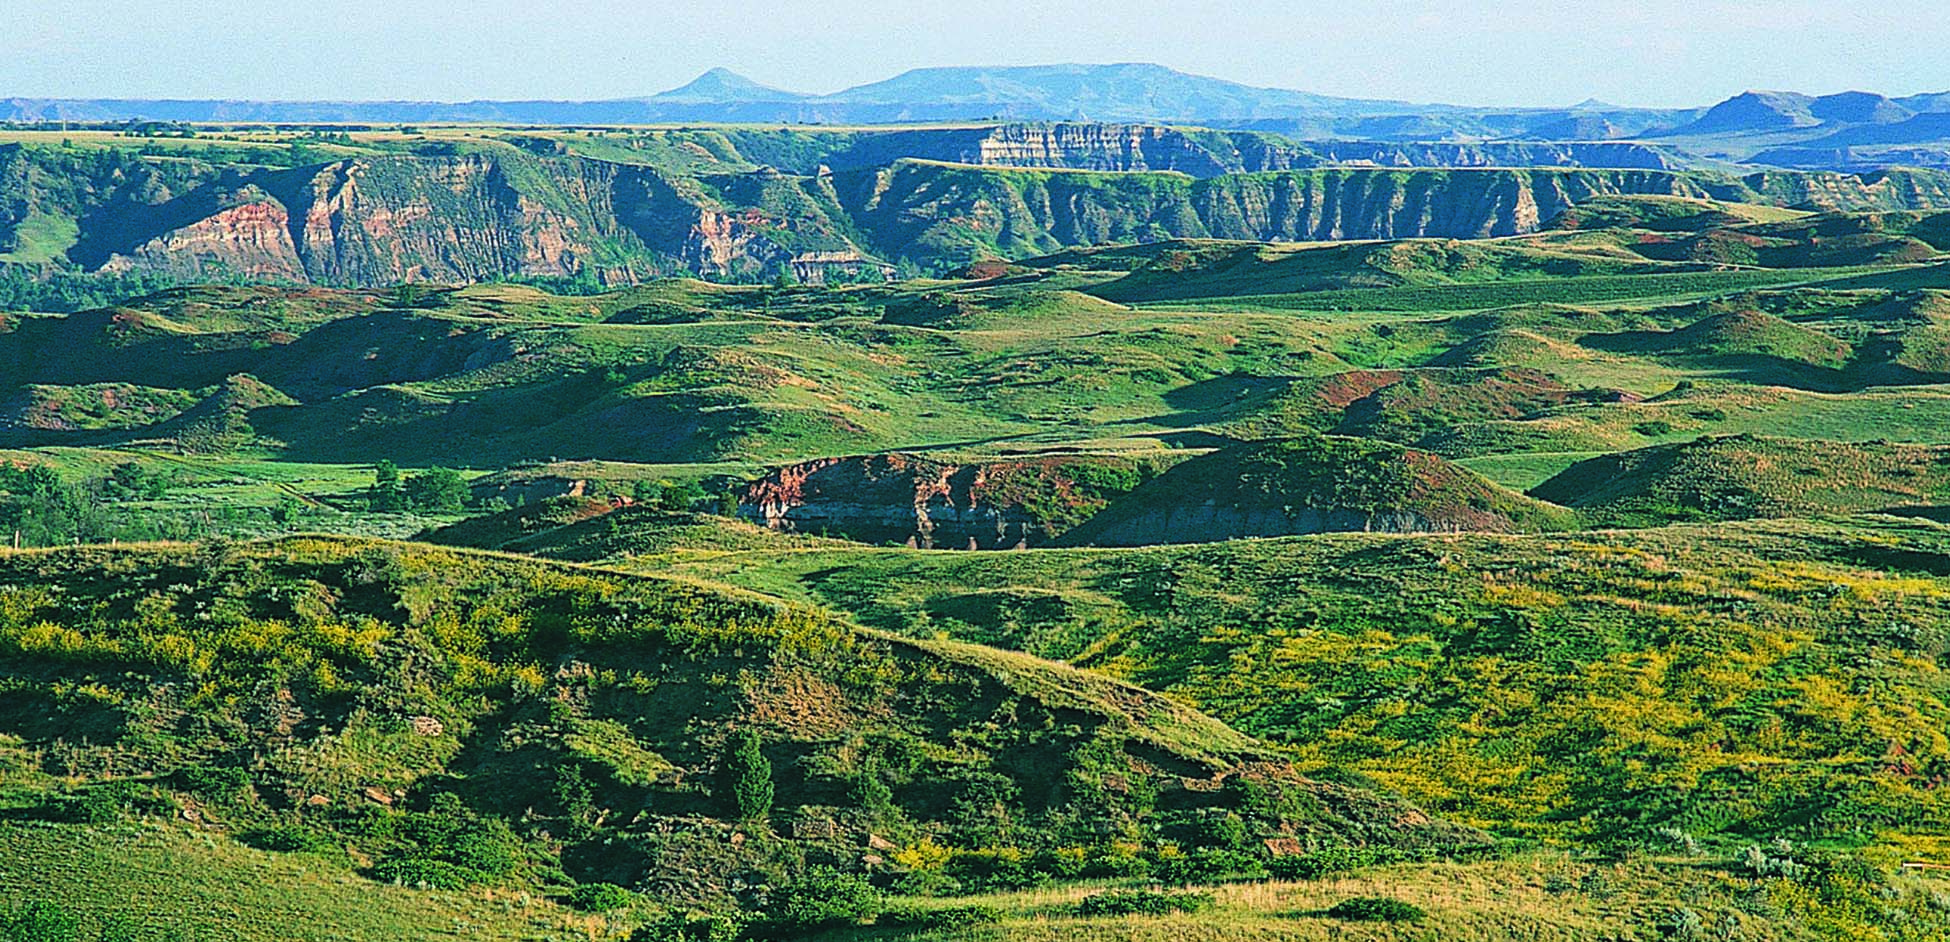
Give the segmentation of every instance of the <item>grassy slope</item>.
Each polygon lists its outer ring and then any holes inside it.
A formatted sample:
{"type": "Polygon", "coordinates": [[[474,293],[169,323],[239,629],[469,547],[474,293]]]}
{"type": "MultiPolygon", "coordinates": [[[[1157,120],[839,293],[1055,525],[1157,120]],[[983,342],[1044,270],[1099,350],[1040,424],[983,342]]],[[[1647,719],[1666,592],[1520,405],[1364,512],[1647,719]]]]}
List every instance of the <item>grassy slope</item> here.
{"type": "Polygon", "coordinates": [[[1347,842],[1418,850],[1472,848],[1485,839],[1361,788],[1299,777],[1280,754],[1202,714],[1132,685],[1016,653],[948,640],[899,638],[739,590],[514,557],[335,537],[301,537],[232,547],[165,546],[0,553],[0,651],[0,798],[23,809],[0,829],[37,826],[21,817],[71,818],[61,792],[107,796],[132,787],[114,816],[193,821],[231,838],[269,827],[298,828],[362,864],[450,859],[434,822],[452,820],[505,841],[504,863],[476,878],[490,886],[561,891],[574,880],[636,886],[660,900],[724,901],[742,874],[776,882],[819,860],[864,873],[888,870],[860,856],[888,835],[902,847],[946,845],[945,866],[990,854],[1125,853],[1165,854],[1218,846],[1203,822],[1231,815],[1248,847],[1271,837],[1326,847],[1347,842]],[[735,729],[761,734],[777,799],[741,821],[718,775],[735,729]],[[855,799],[868,778],[884,783],[877,805],[855,799]],[[229,786],[198,785],[215,770],[232,770],[229,786]],[[561,797],[565,780],[580,783],[580,805],[561,797]]]}
{"type": "MultiPolygon", "coordinates": [[[[1709,930],[1756,942],[1816,939],[1812,927],[1866,930],[1800,904],[1803,891],[1780,880],[1754,881],[1730,874],[1713,858],[1654,857],[1626,863],[1583,860],[1547,853],[1482,864],[1391,867],[1304,883],[1241,884],[1214,888],[1215,908],[1188,916],[1079,919],[1057,916],[1083,894],[1074,888],[986,897],[975,902],[998,906],[1007,917],[1002,930],[984,929],[925,936],[950,940],[1129,942],[1324,942],[1357,938],[1409,942],[1416,940],[1473,939],[1488,942],[1582,942],[1667,936],[1679,910],[1691,910],[1709,930]],[[1388,895],[1426,908],[1429,917],[1412,924],[1360,923],[1331,918],[1324,912],[1342,899],[1388,895]]],[[[1940,878],[1904,875],[1893,890],[1926,914],[1909,925],[1910,935],[1883,936],[1921,940],[1940,930],[1922,901],[1945,885],[1940,878]]],[[[828,940],[875,937],[862,933],[829,935],[828,940]]]]}
{"type": "Polygon", "coordinates": [[[82,915],[91,926],[115,916],[134,921],[155,937],[178,932],[182,937],[327,942],[379,939],[539,939],[589,935],[599,938],[619,931],[626,922],[576,913],[540,895],[516,891],[434,891],[379,885],[355,873],[341,855],[279,854],[250,849],[225,837],[167,825],[91,829],[74,825],[0,826],[0,911],[31,900],[56,902],[82,915]]]}
{"type": "MultiPolygon", "coordinates": [[[[528,289],[485,286],[430,294],[401,309],[376,295],[231,289],[174,292],[137,302],[128,313],[21,319],[5,342],[61,355],[23,358],[7,380],[40,384],[42,399],[94,397],[89,384],[116,382],[163,388],[156,396],[186,396],[244,372],[303,404],[249,413],[259,443],[291,459],[353,463],[381,454],[409,463],[504,464],[520,458],[602,458],[649,462],[784,462],[820,455],[937,447],[993,451],[1074,443],[1201,443],[1201,432],[1250,427],[1261,382],[1287,382],[1358,368],[1534,368],[1573,388],[1616,388],[1649,398],[1687,381],[1791,386],[1829,392],[1941,378],[1939,316],[1869,321],[1830,301],[1823,310],[1769,307],[1744,321],[1685,298],[1813,277],[1810,271],[1746,271],[1661,275],[1577,275],[1453,286],[1364,289],[1373,297],[1309,290],[1269,304],[1239,297],[1132,310],[1075,292],[1117,275],[1066,264],[995,282],[927,282],[895,287],[771,290],[672,281],[591,298],[559,298],[528,289]]],[[[1450,455],[1607,450],[1661,439],[1606,414],[1633,411],[1629,403],[1562,416],[1433,414],[1442,424],[1499,437],[1492,444],[1445,449],[1450,455]],[[1546,419],[1511,430],[1486,420],[1546,419]]],[[[1388,257],[1389,279],[1503,278],[1506,266],[1470,261],[1479,254],[1528,258],[1535,250],[1397,243],[1354,248],[1388,257]],[[1464,262],[1430,262],[1424,251],[1458,253],[1464,262]]],[[[1365,254],[1222,244],[1247,277],[1317,253],[1332,254],[1324,273],[1363,267],[1365,254]]],[[[158,423],[126,430],[8,432],[15,443],[95,445],[182,433],[158,423]]],[[[1903,296],[1886,288],[1823,292],[1799,288],[1770,297],[1853,299],[1862,311],[1903,296]]],[[[1698,432],[1744,430],[1695,422],[1698,432]]],[[[1924,421],[1880,409],[1883,420],[1924,421]]]]}
{"type": "Polygon", "coordinates": [[[1317,760],[1350,766],[1429,805],[1491,827],[1542,836],[1625,835],[1663,825],[1734,834],[1942,834],[1950,819],[1926,785],[1950,760],[1940,729],[1950,714],[1939,666],[1950,532],[1931,523],[1868,519],[1847,524],[1792,521],[1563,536],[1326,536],[1177,548],[1027,552],[990,556],[893,550],[748,552],[660,564],[812,597],[877,625],[918,634],[942,632],[1088,663],[1181,695],[1251,732],[1292,740],[1317,760]]]}
{"type": "Polygon", "coordinates": [[[1314,436],[1229,447],[1177,465],[1130,493],[1113,499],[1105,509],[1062,538],[1068,545],[1133,545],[1208,541],[1233,536],[1275,536],[1301,532],[1372,529],[1408,531],[1561,529],[1572,524],[1573,517],[1560,509],[1505,490],[1435,456],[1384,443],[1348,438],[1314,436]]]}
{"type": "MultiPolygon", "coordinates": [[[[1737,924],[1744,940],[1775,942],[1810,938],[1800,919],[1755,907],[1755,884],[1697,859],[1662,857],[1621,864],[1547,853],[1488,863],[1400,865],[1302,883],[1239,884],[1215,888],[1216,908],[1190,916],[1076,918],[1065,913],[1092,888],[1067,887],[943,900],[928,906],[980,905],[998,910],[1002,923],[963,931],[935,930],[918,937],[940,940],[1132,942],[1327,942],[1357,931],[1385,939],[1466,938],[1497,942],[1601,942],[1628,928],[1655,934],[1678,893],[1710,926],[1737,924]],[[1381,895],[1403,899],[1427,909],[1430,917],[1414,927],[1365,926],[1321,915],[1331,905],[1350,897],[1381,895]]],[[[458,893],[375,886],[326,856],[269,854],[172,828],[97,830],[63,826],[0,831],[0,845],[17,869],[0,876],[0,901],[50,897],[41,881],[9,879],[12,873],[58,870],[69,878],[53,897],[95,921],[113,913],[134,917],[153,933],[180,932],[194,938],[349,940],[380,938],[522,940],[621,937],[642,913],[578,914],[542,897],[524,893],[458,893]]],[[[1903,877],[1896,886],[1907,893],[1942,891],[1943,881],[1924,874],[1903,877]]],[[[841,931],[811,937],[824,941],[917,937],[906,933],[841,931]]],[[[1789,887],[1760,885],[1760,890],[1793,899],[1789,887]]]]}
{"type": "Polygon", "coordinates": [[[1586,459],[1535,487],[1533,495],[1580,509],[1609,524],[1648,525],[1679,519],[1735,519],[1903,509],[1926,510],[1950,497],[1950,476],[1945,475],[1946,452],[1940,448],[1872,443],[1846,443],[1741,436],[1711,438],[1586,459]]]}
{"type": "MultiPolygon", "coordinates": [[[[84,380],[202,390],[243,366],[277,387],[294,386],[305,407],[260,424],[291,448],[282,455],[183,455],[98,441],[5,454],[97,473],[131,457],[184,475],[164,504],[121,507],[132,516],[245,508],[234,532],[264,532],[277,500],[320,501],[316,526],[401,534],[436,521],[378,519],[352,510],[372,458],[620,457],[661,462],[727,457],[725,464],[550,464],[506,476],[581,475],[616,490],[641,477],[690,480],[818,455],[935,445],[994,455],[1061,447],[1139,451],[1287,421],[1276,393],[1355,369],[1422,369],[1426,378],[1536,370],[1567,389],[1618,388],[1632,397],[1531,404],[1508,416],[1474,409],[1425,383],[1382,403],[1380,427],[1446,425],[1427,445],[1506,486],[1528,488],[1597,453],[1690,442],[1700,435],[1750,432],[1859,443],[1878,438],[1950,444],[1945,396],[1941,265],[1649,274],[1587,232],[1536,239],[1539,249],[1469,244],[1435,265],[1418,243],[1374,267],[1369,246],[1317,250],[1216,245],[1215,292],[1236,292],[1278,269],[1283,295],[1164,302],[1169,276],[1129,307],[1082,295],[1162,256],[1098,265],[1081,256],[994,280],[834,290],[730,288],[678,281],[584,299],[501,286],[434,293],[393,314],[396,298],[368,294],[183,291],[148,301],[128,327],[93,319],[63,339],[49,395],[86,395],[84,380]],[[676,446],[648,435],[678,415],[733,415],[676,446]],[[64,358],[102,331],[101,361],[64,358]],[[376,402],[399,409],[398,422],[362,418],[376,402]]],[[[1943,863],[1950,816],[1931,784],[1950,772],[1950,686],[1940,677],[1950,548],[1939,526],[1882,519],[1776,521],[1570,536],[1317,537],[1178,548],[971,555],[874,549],[767,533],[712,518],[631,512],[497,542],[511,549],[674,572],[823,604],[903,636],[960,638],[1087,664],[1185,697],[1246,731],[1295,743],[1309,765],[1346,767],[1460,820],[1552,842],[1657,840],[1662,825],[1706,839],[1708,857],[1615,871],[1625,890],[1607,899],[1539,888],[1566,868],[1525,862],[1387,871],[1344,885],[1229,889],[1213,917],[1078,923],[1049,917],[1057,895],[1006,898],[1003,937],[1329,938],[1339,925],[1303,914],[1358,886],[1435,905],[1425,933],[1597,939],[1631,911],[1642,934],[1682,902],[1720,918],[1738,909],[1752,938],[1808,938],[1809,922],[1770,915],[1800,890],[1728,876],[1727,854],[1776,835],[1868,846],[1884,865],[1908,858],[1943,863]]],[[[1704,462],[1712,487],[1745,486],[1755,461],[1838,460],[1836,480],[1795,472],[1782,511],[1797,514],[1938,498],[1934,466],[1886,459],[1901,448],[1778,443],[1704,462]]],[[[1017,677],[1030,700],[1073,698],[1089,712],[1124,703],[1123,687],[1048,683],[1048,669],[1005,653],[934,643],[928,656],[980,676],[1017,677]]],[[[498,921],[466,898],[435,895],[374,904],[374,933],[470,918],[490,935],[559,915],[545,904],[498,921]]],[[[161,832],[153,859],[223,873],[288,875],[290,860],[161,832]]],[[[1169,749],[1232,749],[1222,729],[1174,712],[1137,723],[1169,749]]],[[[5,832],[26,860],[72,856],[84,837],[54,828],[5,832]]],[[[105,866],[84,876],[113,892],[126,885],[105,866]]],[[[337,887],[343,862],[302,866],[337,887]]],[[[319,888],[306,904],[335,912],[338,890],[319,888]]],[[[400,605],[446,604],[448,584],[400,605]]]]}

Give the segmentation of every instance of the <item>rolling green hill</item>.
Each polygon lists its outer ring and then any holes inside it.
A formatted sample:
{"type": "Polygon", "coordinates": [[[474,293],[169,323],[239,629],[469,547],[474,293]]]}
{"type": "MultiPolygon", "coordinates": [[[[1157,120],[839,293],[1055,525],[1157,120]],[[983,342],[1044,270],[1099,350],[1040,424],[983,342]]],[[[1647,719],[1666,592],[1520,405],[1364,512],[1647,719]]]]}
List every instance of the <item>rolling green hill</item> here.
{"type": "Polygon", "coordinates": [[[1343,531],[1419,532],[1554,529],[1570,526],[1574,516],[1558,508],[1511,493],[1434,455],[1359,439],[1316,436],[1234,446],[1177,465],[1124,496],[1113,498],[1106,508],[1060,538],[1064,544],[1123,546],[1215,541],[1238,538],[1343,531]]]}
{"type": "MultiPolygon", "coordinates": [[[[998,167],[1048,146],[1087,164],[1109,141],[954,129],[985,166],[894,159],[908,143],[849,129],[362,132],[309,144],[330,161],[279,163],[295,138],[185,139],[164,155],[84,134],[55,164],[13,154],[46,198],[16,243],[46,256],[48,208],[75,201],[143,236],[118,248],[85,224],[66,250],[122,258],[101,275],[32,270],[40,298],[113,297],[0,316],[0,544],[0,616],[0,941],[79,918],[79,942],[128,938],[579,938],[641,942],[1410,939],[1934,942],[1946,935],[1950,570],[1950,284],[1928,175],[1731,177],[1666,171],[1279,169],[1119,172],[998,167]],[[63,189],[34,176],[97,153],[103,178],[63,189]],[[421,284],[428,277],[492,278],[512,264],[535,283],[421,284]],[[1305,244],[1262,241],[1352,234],[1415,237],[1305,244]],[[410,282],[366,289],[266,281],[410,282]],[[1505,238],[1425,238],[1452,225],[1505,238]]],[[[1164,162],[1260,139],[1191,133],[1129,155],[1164,162]]]]}
{"type": "Polygon", "coordinates": [[[1848,522],[1779,521],[1553,535],[1338,535],[1115,550],[1051,550],[993,556],[876,550],[663,555],[658,565],[805,595],[888,630],[967,637],[1072,660],[1182,695],[1246,730],[1291,742],[1316,761],[1348,766],[1428,806],[1505,833],[1618,840],[1668,827],[1731,841],[1792,837],[1929,843],[1942,833],[1942,811],[1929,784],[1946,758],[1939,728],[1946,701],[1938,664],[1949,530],[1930,522],[1864,518],[1848,522]]]}
{"type": "Polygon", "coordinates": [[[952,642],[903,640],[738,590],[415,545],[308,536],[243,546],[5,553],[0,752],[15,818],[83,822],[186,820],[214,839],[351,860],[378,882],[525,887],[604,883],[644,889],[662,902],[727,903],[735,880],[784,881],[812,861],[969,889],[1026,878],[1073,847],[1080,873],[1094,856],[1227,852],[1271,838],[1305,847],[1359,844],[1433,854],[1482,845],[1484,838],[1362,789],[1299,776],[1280,755],[1196,712],[1138,688],[1021,655],[952,642]]]}
{"type": "Polygon", "coordinates": [[[1925,515],[1950,495],[1950,451],[1937,447],[1874,443],[1845,443],[1729,435],[1651,447],[1582,461],[1533,489],[1532,495],[1581,510],[1613,525],[1641,525],[1691,519],[1737,519],[1871,511],[1895,511],[1925,515]]]}

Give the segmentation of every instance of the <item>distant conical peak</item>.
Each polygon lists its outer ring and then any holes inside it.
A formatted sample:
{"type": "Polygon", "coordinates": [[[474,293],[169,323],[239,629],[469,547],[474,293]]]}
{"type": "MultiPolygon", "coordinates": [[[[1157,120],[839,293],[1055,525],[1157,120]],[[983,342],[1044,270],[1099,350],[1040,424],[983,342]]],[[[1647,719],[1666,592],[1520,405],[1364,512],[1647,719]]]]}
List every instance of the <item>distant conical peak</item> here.
{"type": "Polygon", "coordinates": [[[694,85],[707,84],[713,84],[744,87],[755,86],[763,87],[754,81],[725,67],[714,67],[703,73],[690,84],[694,85]]]}
{"type": "Polygon", "coordinates": [[[683,86],[660,93],[655,97],[661,99],[684,99],[704,101],[754,100],[774,100],[798,98],[799,94],[764,85],[724,67],[713,67],[683,86]]]}

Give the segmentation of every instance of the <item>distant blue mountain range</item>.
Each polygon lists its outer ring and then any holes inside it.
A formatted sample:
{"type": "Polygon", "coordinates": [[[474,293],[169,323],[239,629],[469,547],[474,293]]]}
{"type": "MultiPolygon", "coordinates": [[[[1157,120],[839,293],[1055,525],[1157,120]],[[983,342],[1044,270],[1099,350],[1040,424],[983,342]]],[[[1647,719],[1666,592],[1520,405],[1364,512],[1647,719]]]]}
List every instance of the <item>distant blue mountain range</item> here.
{"type": "Polygon", "coordinates": [[[1629,108],[1591,100],[1562,108],[1487,108],[1325,96],[1296,90],[1259,87],[1176,71],[1153,63],[922,68],[832,94],[816,95],[769,87],[725,69],[713,69],[687,84],[649,97],[595,101],[414,102],[73,99],[0,99],[0,120],[19,123],[151,121],[386,124],[460,122],[551,125],[730,123],[885,124],[1009,121],[1087,121],[1188,124],[1277,132],[1301,139],[1383,141],[1676,139],[1703,156],[1742,161],[1760,154],[1822,153],[1830,163],[1895,147],[1912,156],[1940,147],[1950,156],[1950,92],[1893,99],[1866,91],[1815,97],[1788,92],[1749,92],[1709,107],[1682,109],[1629,108]]]}

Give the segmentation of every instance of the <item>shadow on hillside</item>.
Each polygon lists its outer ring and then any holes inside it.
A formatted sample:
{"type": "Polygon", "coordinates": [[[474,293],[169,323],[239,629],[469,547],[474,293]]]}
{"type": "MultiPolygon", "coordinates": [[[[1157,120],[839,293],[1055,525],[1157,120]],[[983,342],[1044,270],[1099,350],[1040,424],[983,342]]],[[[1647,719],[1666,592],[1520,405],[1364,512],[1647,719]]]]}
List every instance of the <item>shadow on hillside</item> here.
{"type": "Polygon", "coordinates": [[[1868,288],[1898,290],[1906,290],[1922,288],[1950,288],[1950,262],[1919,268],[1908,268],[1854,277],[1845,279],[1821,282],[1820,287],[1827,290],[1844,290],[1868,288]]]}
{"type": "Polygon", "coordinates": [[[1267,405],[1279,394],[1293,385],[1291,378],[1235,374],[1229,374],[1201,381],[1169,391],[1162,396],[1163,401],[1178,412],[1175,418],[1187,425],[1203,424],[1249,414],[1267,405]]]}
{"type": "Polygon", "coordinates": [[[1841,368],[1824,367],[1767,354],[1712,354],[1660,349],[1659,342],[1669,335],[1656,331],[1628,331],[1619,333],[1587,335],[1578,339],[1578,346],[1602,352],[1653,357],[1712,372],[1715,378],[1756,385],[1782,387],[1812,392],[1833,393],[1853,392],[1878,384],[1866,381],[1854,364],[1841,368]]]}
{"type": "Polygon", "coordinates": [[[1878,546],[1851,546],[1838,549],[1838,555],[1858,564],[1875,569],[1926,573],[1935,576],[1950,576],[1950,555],[1928,551],[1878,546]]]}
{"type": "Polygon", "coordinates": [[[1933,522],[1950,524],[1950,505],[1901,505],[1881,509],[1876,512],[1888,515],[1928,520],[1933,522]]]}

